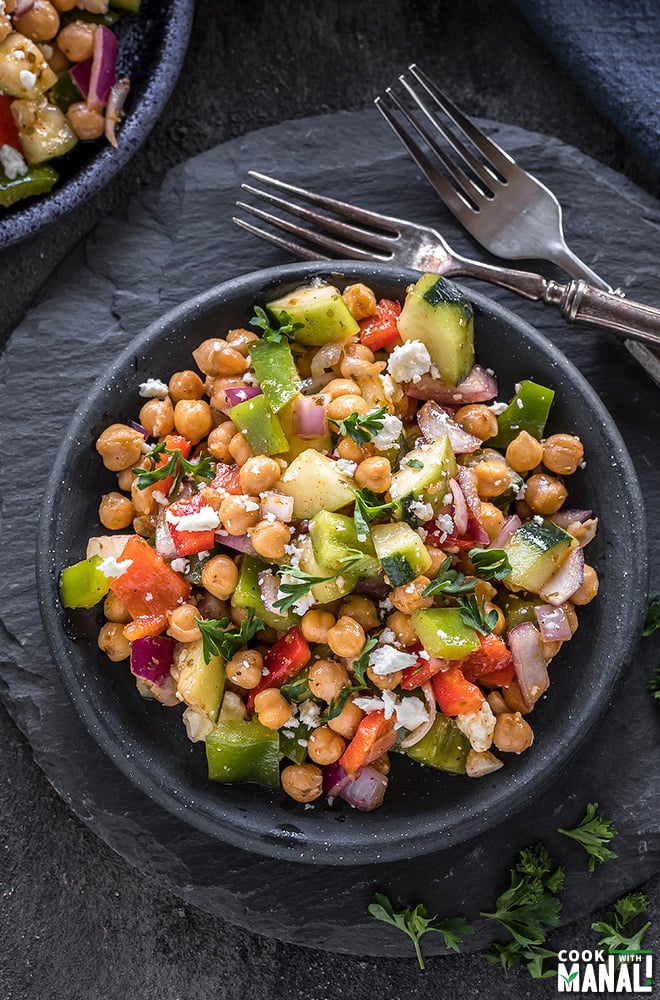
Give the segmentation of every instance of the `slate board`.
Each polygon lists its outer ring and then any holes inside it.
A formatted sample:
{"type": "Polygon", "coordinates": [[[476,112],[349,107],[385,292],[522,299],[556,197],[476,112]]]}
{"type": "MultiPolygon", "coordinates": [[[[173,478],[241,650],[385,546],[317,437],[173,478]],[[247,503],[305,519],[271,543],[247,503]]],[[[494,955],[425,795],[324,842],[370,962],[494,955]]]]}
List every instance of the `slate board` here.
{"type": "MultiPolygon", "coordinates": [[[[198,907],[268,936],[328,950],[363,955],[409,955],[407,941],[365,917],[366,903],[377,888],[446,916],[462,913],[473,919],[506,884],[508,863],[519,847],[542,839],[566,865],[570,877],[564,897],[564,921],[584,915],[657,872],[660,853],[655,775],[648,766],[658,742],[657,712],[644,687],[658,656],[658,644],[646,640],[603,726],[537,806],[463,847],[397,865],[328,870],[256,858],[203,836],[162,811],[135,790],[87,736],[65,694],[49,657],[39,622],[34,582],[33,525],[50,459],[72,412],[97,374],[127,340],[172,305],[224,278],[286,260],[285,255],[238,230],[230,221],[240,182],[252,167],[370,207],[438,226],[461,253],[473,250],[374,111],[302,119],[248,135],[188,161],[129,204],[124,213],[105,219],[47,283],[39,300],[13,335],[0,362],[3,505],[2,542],[8,581],[0,610],[2,663],[0,678],[3,699],[53,785],[81,819],[128,861],[198,907]],[[575,825],[587,802],[597,799],[616,822],[618,862],[588,876],[581,850],[554,833],[554,827],[575,825]]],[[[652,303],[660,299],[656,269],[660,240],[660,214],[654,201],[615,173],[556,141],[516,128],[485,123],[503,145],[554,189],[566,207],[566,232],[577,253],[630,294],[652,303]]],[[[583,333],[562,323],[553,312],[493,288],[492,294],[556,341],[593,384],[616,419],[634,459],[648,502],[651,554],[660,557],[660,506],[655,472],[659,464],[659,392],[620,345],[606,335],[583,333]]],[[[477,921],[477,934],[466,941],[466,951],[483,946],[489,929],[477,921]]],[[[427,954],[443,952],[436,937],[428,942],[427,954]]]]}

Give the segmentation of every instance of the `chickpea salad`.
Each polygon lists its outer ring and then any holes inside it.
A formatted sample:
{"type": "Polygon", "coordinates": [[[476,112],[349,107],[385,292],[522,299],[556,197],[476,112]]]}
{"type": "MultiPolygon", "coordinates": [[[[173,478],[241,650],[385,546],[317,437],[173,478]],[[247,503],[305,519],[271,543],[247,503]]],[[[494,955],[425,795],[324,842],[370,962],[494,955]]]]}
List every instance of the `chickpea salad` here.
{"type": "Polygon", "coordinates": [[[130,87],[128,77],[116,79],[117,39],[112,27],[122,15],[139,12],[140,0],[0,0],[0,207],[7,208],[21,200],[49,192],[59,178],[53,162],[66,154],[80,141],[96,140],[104,136],[113,146],[117,147],[117,128],[130,87]]]}
{"type": "Polygon", "coordinates": [[[183,723],[190,741],[203,743],[212,782],[254,782],[282,790],[298,803],[341,799],[360,810],[371,811],[383,803],[393,752],[439,771],[476,778],[495,772],[534,743],[528,716],[550,685],[549,663],[578,627],[577,609],[597,596],[598,577],[583,555],[599,523],[591,511],[567,508],[567,480],[585,464],[582,443],[573,433],[544,433],[555,392],[530,380],[520,382],[511,401],[499,402],[495,373],[475,363],[473,309],[457,287],[432,273],[408,288],[404,303],[380,299],[363,283],[340,290],[320,280],[256,307],[247,325],[203,342],[191,353],[197,369],[157,373],[135,388],[144,401],[135,419],[108,426],[95,446],[105,467],[117,476],[117,489],[100,497],[99,520],[105,531],[88,540],[86,558],[62,571],[61,596],[66,608],[104,608],[97,644],[112,662],[128,661],[140,694],[171,708],[183,706],[183,723]]]}

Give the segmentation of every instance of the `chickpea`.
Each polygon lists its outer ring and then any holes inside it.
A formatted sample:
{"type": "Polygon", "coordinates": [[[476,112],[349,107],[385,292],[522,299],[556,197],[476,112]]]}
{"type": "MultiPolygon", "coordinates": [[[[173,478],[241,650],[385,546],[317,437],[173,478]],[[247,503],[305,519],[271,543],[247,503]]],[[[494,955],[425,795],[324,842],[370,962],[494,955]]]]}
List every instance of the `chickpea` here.
{"type": "Polygon", "coordinates": [[[441,566],[445,560],[447,555],[442,549],[432,546],[427,545],[426,548],[432,560],[430,567],[425,571],[425,575],[430,579],[434,579],[437,575],[441,566]]]}
{"type": "Polygon", "coordinates": [[[323,790],[323,775],[321,769],[313,764],[294,765],[284,768],[281,774],[282,787],[288,796],[297,801],[303,803],[311,802],[319,797],[323,790]]]}
{"type": "Polygon", "coordinates": [[[237,432],[231,439],[228,446],[228,450],[230,455],[240,467],[243,465],[251,458],[255,456],[245,437],[241,432],[237,432]]]}
{"type": "Polygon", "coordinates": [[[408,647],[414,645],[419,641],[417,635],[412,626],[411,621],[411,617],[397,610],[390,615],[387,620],[387,625],[395,634],[398,643],[404,647],[408,647]]]}
{"type": "Polygon", "coordinates": [[[257,554],[268,560],[277,560],[285,557],[285,546],[289,543],[291,536],[291,530],[287,524],[278,520],[273,521],[263,520],[249,531],[250,540],[257,554]]]}
{"type": "Polygon", "coordinates": [[[58,46],[68,59],[72,62],[81,62],[92,56],[94,44],[96,25],[92,23],[87,23],[80,20],[76,20],[62,28],[57,39],[58,46]]]}
{"type": "Polygon", "coordinates": [[[490,601],[485,601],[484,606],[484,611],[488,613],[494,610],[497,614],[497,622],[492,631],[496,635],[500,636],[504,633],[506,626],[506,619],[502,610],[496,605],[490,601]]]}
{"type": "Polygon", "coordinates": [[[47,46],[45,45],[42,46],[42,51],[51,69],[57,74],[67,71],[70,66],[70,63],[66,56],[61,51],[58,46],[51,41],[47,46]]]}
{"type": "Polygon", "coordinates": [[[135,533],[147,539],[155,537],[155,524],[148,515],[140,515],[133,519],[133,529],[135,533]]]}
{"type": "Polygon", "coordinates": [[[133,483],[138,476],[133,472],[131,468],[127,468],[120,471],[117,476],[117,482],[120,490],[127,492],[130,492],[133,483]]]}
{"type": "Polygon", "coordinates": [[[516,712],[522,715],[528,714],[532,709],[526,706],[521,693],[519,686],[516,681],[512,681],[512,683],[503,689],[502,695],[509,712],[516,712]]]}
{"type": "Polygon", "coordinates": [[[161,438],[171,433],[174,427],[174,410],[170,397],[163,399],[150,399],[140,408],[139,420],[151,437],[161,438]]]}
{"type": "MultiPolygon", "coordinates": [[[[36,42],[50,41],[56,35],[60,26],[60,18],[57,10],[49,0],[34,0],[34,5],[19,17],[14,16],[14,28],[21,33],[36,42]]],[[[90,49],[89,54],[82,57],[83,59],[92,54],[90,49]]]]}
{"type": "Polygon", "coordinates": [[[131,487],[131,500],[134,511],[137,516],[147,516],[152,514],[157,508],[157,502],[153,494],[157,489],[159,484],[157,483],[144,489],[138,487],[136,478],[131,487]]]}
{"type": "Polygon", "coordinates": [[[249,528],[254,527],[260,519],[259,505],[252,498],[244,496],[229,496],[222,500],[218,513],[224,527],[230,534],[236,536],[246,534],[249,528]],[[247,507],[256,506],[254,510],[247,507]]]}
{"type": "Polygon", "coordinates": [[[494,540],[500,532],[504,519],[504,513],[493,504],[487,501],[481,501],[479,510],[480,520],[483,527],[489,537],[490,541],[494,540]]]}
{"type": "Polygon", "coordinates": [[[269,729],[278,730],[284,726],[291,718],[291,706],[277,688],[267,688],[256,695],[254,701],[255,710],[262,725],[269,729]]]}
{"type": "Polygon", "coordinates": [[[104,602],[103,611],[104,615],[108,621],[124,624],[128,624],[132,620],[132,616],[125,606],[111,590],[106,597],[104,602]]]}
{"type": "Polygon", "coordinates": [[[242,622],[247,619],[247,610],[244,608],[231,606],[229,616],[234,625],[240,626],[242,622]]]}
{"type": "Polygon", "coordinates": [[[346,657],[355,657],[360,653],[366,642],[366,636],[363,627],[351,617],[344,615],[339,618],[335,625],[328,630],[327,642],[332,652],[339,656],[346,657]]]}
{"type": "Polygon", "coordinates": [[[556,640],[554,641],[542,641],[542,652],[547,664],[557,655],[562,645],[562,641],[556,640]]]}
{"type": "Polygon", "coordinates": [[[506,450],[506,461],[513,470],[519,473],[525,473],[539,465],[543,456],[543,447],[540,442],[526,431],[522,430],[510,443],[506,450]]]}
{"type": "Polygon", "coordinates": [[[79,0],[52,0],[53,4],[59,12],[67,12],[75,8],[78,4],[79,0]]]}
{"type": "Polygon", "coordinates": [[[10,18],[5,14],[0,14],[0,42],[4,41],[12,32],[12,24],[10,18]]]}
{"type": "Polygon", "coordinates": [[[313,662],[309,670],[308,679],[309,687],[313,695],[328,703],[337,698],[343,688],[349,685],[348,672],[343,665],[334,660],[323,659],[313,662]]]}
{"type": "Polygon", "coordinates": [[[548,470],[554,473],[564,475],[573,474],[583,460],[584,454],[584,448],[579,438],[573,435],[560,433],[548,437],[543,444],[543,463],[548,470]]]}
{"type": "Polygon", "coordinates": [[[212,383],[208,387],[208,392],[212,408],[223,413],[232,407],[232,403],[226,391],[231,388],[244,388],[247,386],[241,376],[234,377],[216,377],[212,379],[207,379],[207,383],[212,383]]]}
{"type": "Polygon", "coordinates": [[[365,596],[353,593],[347,596],[342,602],[340,607],[339,616],[349,616],[360,622],[366,632],[378,626],[380,622],[377,609],[375,603],[365,596]]]}
{"type": "Polygon", "coordinates": [[[354,703],[353,696],[346,703],[340,714],[328,722],[328,727],[333,731],[338,733],[347,739],[351,739],[354,735],[364,714],[354,703]]]}
{"type": "Polygon", "coordinates": [[[571,597],[571,603],[574,605],[583,606],[589,603],[596,597],[599,587],[598,576],[594,568],[585,563],[583,581],[580,587],[571,597]]]}
{"type": "Polygon", "coordinates": [[[544,515],[550,515],[556,513],[564,503],[568,494],[566,489],[560,480],[542,473],[538,473],[531,476],[527,481],[525,495],[525,501],[533,513],[544,515]]]}
{"type": "Polygon", "coordinates": [[[202,398],[204,394],[204,384],[198,375],[193,370],[185,370],[174,373],[171,377],[168,384],[169,394],[172,400],[176,403],[183,399],[192,400],[197,400],[202,398]]]}
{"type": "Polygon", "coordinates": [[[343,376],[357,378],[370,376],[375,373],[377,373],[385,367],[385,363],[375,363],[373,353],[367,346],[360,344],[349,344],[344,350],[340,365],[340,371],[343,376]]]}
{"type": "Polygon", "coordinates": [[[347,395],[351,396],[361,396],[361,390],[358,384],[351,379],[343,378],[336,378],[329,382],[323,390],[322,395],[332,401],[341,396],[347,395]]]}
{"type": "Polygon", "coordinates": [[[235,435],[237,430],[235,425],[230,419],[220,424],[211,431],[208,437],[207,448],[211,455],[215,458],[221,461],[226,462],[230,461],[232,457],[229,451],[229,443],[235,435]]]}
{"type": "Polygon", "coordinates": [[[246,329],[241,328],[237,328],[229,331],[226,336],[226,342],[245,357],[249,355],[249,345],[253,343],[259,339],[255,333],[246,329]]]}
{"type": "Polygon", "coordinates": [[[567,618],[571,632],[571,635],[575,634],[578,628],[578,618],[573,605],[571,602],[566,602],[561,605],[567,618]]]}
{"type": "Polygon", "coordinates": [[[428,577],[421,575],[410,582],[394,589],[390,595],[390,600],[396,609],[406,615],[411,615],[415,611],[424,608],[430,608],[433,604],[433,597],[422,597],[422,592],[431,582],[428,577]]]}
{"type": "Polygon", "coordinates": [[[509,710],[503,697],[498,691],[491,691],[487,697],[487,701],[491,709],[496,716],[508,712],[509,710]]]}
{"type": "Polygon", "coordinates": [[[120,530],[129,526],[132,522],[134,515],[134,510],[133,505],[128,498],[117,492],[113,492],[102,496],[101,502],[99,508],[99,519],[102,525],[110,530],[120,530]]]}
{"type": "Polygon", "coordinates": [[[256,650],[245,649],[237,652],[225,665],[226,675],[230,682],[243,689],[249,690],[255,688],[260,682],[262,678],[263,658],[262,654],[256,650]]]}
{"type": "Polygon", "coordinates": [[[347,286],[342,294],[342,298],[354,319],[359,320],[367,318],[376,314],[377,310],[377,301],[374,292],[366,285],[362,283],[357,283],[352,285],[347,286]]]}
{"type": "Polygon", "coordinates": [[[343,420],[355,413],[362,416],[373,410],[370,405],[362,396],[354,395],[341,395],[331,401],[327,407],[326,411],[328,419],[332,421],[343,420]]]}
{"type": "Polygon", "coordinates": [[[243,374],[249,367],[249,362],[239,351],[222,340],[212,339],[203,342],[193,353],[193,357],[201,371],[208,375],[215,376],[230,376],[243,374]]]}
{"type": "Polygon", "coordinates": [[[362,447],[355,442],[350,437],[346,436],[338,440],[336,452],[340,458],[359,463],[370,455],[373,448],[368,444],[362,447]]]}
{"type": "Polygon", "coordinates": [[[310,610],[306,612],[301,621],[301,630],[304,638],[309,642],[326,644],[328,629],[334,625],[336,620],[334,615],[329,612],[320,610],[310,610]]]}
{"type": "Polygon", "coordinates": [[[510,487],[511,479],[509,470],[504,462],[495,460],[486,460],[477,464],[474,468],[477,490],[480,499],[487,499],[501,495],[510,487]]]}
{"type": "Polygon", "coordinates": [[[369,678],[376,688],[380,690],[394,690],[401,682],[403,676],[402,671],[397,671],[393,673],[385,675],[377,675],[370,666],[366,672],[369,678]]]}
{"type": "Polygon", "coordinates": [[[66,113],[67,121],[78,138],[84,141],[89,141],[97,139],[103,134],[105,126],[105,120],[103,115],[100,111],[89,108],[85,102],[76,102],[71,104],[66,113]]]}
{"type": "Polygon", "coordinates": [[[142,433],[124,424],[113,424],[101,433],[96,443],[96,449],[103,461],[104,466],[111,471],[119,471],[136,465],[141,459],[144,437],[142,433]]]}
{"type": "Polygon", "coordinates": [[[281,477],[281,470],[279,464],[275,459],[265,455],[259,455],[247,460],[240,470],[240,481],[243,489],[246,493],[257,495],[272,489],[281,477]]]}
{"type": "Polygon", "coordinates": [[[117,622],[109,621],[104,624],[100,629],[97,642],[99,649],[106,654],[111,661],[118,662],[127,659],[130,655],[131,646],[130,643],[123,634],[123,625],[117,622]]]}
{"type": "Polygon", "coordinates": [[[470,404],[460,407],[455,414],[455,420],[466,431],[484,441],[496,436],[498,432],[498,426],[497,417],[490,408],[482,404],[470,404]]]}
{"type": "Polygon", "coordinates": [[[177,402],[174,411],[174,422],[177,432],[185,437],[194,444],[198,443],[210,433],[214,426],[213,416],[209,404],[202,400],[194,400],[184,399],[177,402]]]}
{"type": "Polygon", "coordinates": [[[384,493],[389,489],[392,481],[391,465],[389,460],[385,457],[374,456],[364,459],[358,466],[355,473],[355,480],[359,487],[369,489],[376,493],[384,493]]]}
{"type": "Polygon", "coordinates": [[[309,737],[308,750],[309,757],[316,763],[320,765],[326,765],[336,762],[342,755],[346,746],[346,742],[343,737],[333,731],[325,725],[314,730],[309,737]]]}
{"type": "Polygon", "coordinates": [[[181,604],[168,613],[168,626],[167,633],[179,642],[189,643],[200,639],[200,634],[197,620],[200,616],[198,608],[193,604],[181,604]]]}
{"type": "Polygon", "coordinates": [[[493,738],[493,743],[500,751],[520,754],[533,743],[533,731],[529,725],[522,717],[520,713],[515,713],[503,713],[497,716],[493,738]]]}
{"type": "Polygon", "coordinates": [[[238,583],[239,575],[237,566],[228,555],[215,555],[205,563],[202,572],[202,585],[209,593],[220,600],[228,600],[234,592],[238,583]]]}

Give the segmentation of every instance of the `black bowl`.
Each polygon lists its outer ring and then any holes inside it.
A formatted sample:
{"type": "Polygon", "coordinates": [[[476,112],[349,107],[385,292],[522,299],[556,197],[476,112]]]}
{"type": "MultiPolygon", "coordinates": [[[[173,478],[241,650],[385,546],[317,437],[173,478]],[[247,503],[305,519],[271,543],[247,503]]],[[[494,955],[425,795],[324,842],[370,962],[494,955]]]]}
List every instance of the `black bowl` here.
{"type": "Polygon", "coordinates": [[[282,795],[253,785],[219,786],[208,781],[202,744],[189,744],[178,711],[140,698],[126,663],[113,665],[97,650],[98,611],[62,612],[57,592],[61,568],[83,557],[88,536],[99,532],[97,513],[100,494],[115,488],[115,476],[103,470],[93,445],[101,426],[136,415],[138,385],[146,376],[163,377],[190,364],[190,350],[202,340],[246,323],[254,303],[320,275],[342,286],[358,279],[369,283],[379,297],[400,298],[416,273],[385,266],[341,262],[334,267],[321,263],[281,266],[232,280],[194,298],[166,315],[130,344],[107,373],[98,380],[76,414],[55,460],[42,512],[37,567],[41,612],[51,650],[69,693],[90,733],[117,765],[143,792],[190,824],[233,845],[278,858],[328,864],[363,864],[403,859],[461,842],[494,826],[531,801],[557,775],[610,703],[616,682],[633,652],[644,611],[647,568],[643,506],[634,469],[615,425],[592,389],[562,354],[524,322],[481,295],[469,293],[475,308],[478,359],[499,373],[501,398],[508,398],[518,380],[529,377],[556,389],[549,430],[577,432],[585,445],[587,466],[570,479],[570,506],[594,509],[601,519],[601,530],[589,549],[589,560],[598,568],[602,593],[580,614],[580,629],[551,666],[553,685],[532,715],[535,745],[521,757],[508,757],[505,768],[479,781],[442,774],[395,756],[384,806],[370,814],[323,804],[308,810],[282,795]]]}
{"type": "Polygon", "coordinates": [[[125,107],[126,115],[118,132],[119,144],[116,150],[103,139],[90,143],[78,143],[69,154],[54,163],[60,178],[51,192],[0,211],[0,248],[23,240],[78,206],[107,184],[136,153],[154,126],[173,89],[181,69],[192,27],[194,0],[142,0],[139,13],[121,18],[114,29],[118,37],[118,75],[131,77],[131,89],[125,107]]]}

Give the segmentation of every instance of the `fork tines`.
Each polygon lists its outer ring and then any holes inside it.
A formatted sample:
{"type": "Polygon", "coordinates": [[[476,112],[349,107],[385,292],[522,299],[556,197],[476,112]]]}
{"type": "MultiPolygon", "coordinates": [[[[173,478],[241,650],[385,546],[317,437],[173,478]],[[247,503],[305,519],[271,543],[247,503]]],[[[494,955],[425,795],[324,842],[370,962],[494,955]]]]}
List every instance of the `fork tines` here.
{"type": "Polygon", "coordinates": [[[255,171],[248,171],[249,176],[266,186],[283,192],[299,200],[294,201],[246,183],[240,186],[249,194],[290,215],[303,220],[314,228],[300,225],[287,218],[243,201],[238,201],[236,206],[262,222],[306,242],[298,243],[238,217],[234,217],[234,222],[251,233],[299,257],[313,260],[337,258],[391,260],[392,247],[399,234],[398,220],[304,189],[255,171]],[[300,200],[327,210],[323,213],[307,207],[300,200]]]}

